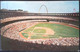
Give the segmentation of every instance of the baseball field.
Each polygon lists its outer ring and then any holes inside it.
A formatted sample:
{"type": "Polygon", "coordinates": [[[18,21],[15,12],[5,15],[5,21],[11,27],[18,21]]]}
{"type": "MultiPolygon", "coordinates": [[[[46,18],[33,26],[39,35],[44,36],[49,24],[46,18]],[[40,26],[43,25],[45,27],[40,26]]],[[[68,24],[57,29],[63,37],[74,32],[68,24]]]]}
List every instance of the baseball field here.
{"type": "Polygon", "coordinates": [[[72,27],[60,24],[50,23],[39,23],[37,24],[32,26],[28,28],[27,28],[20,32],[20,35],[25,39],[41,39],[54,38],[58,38],[71,37],[79,37],[79,29],[72,27]]]}

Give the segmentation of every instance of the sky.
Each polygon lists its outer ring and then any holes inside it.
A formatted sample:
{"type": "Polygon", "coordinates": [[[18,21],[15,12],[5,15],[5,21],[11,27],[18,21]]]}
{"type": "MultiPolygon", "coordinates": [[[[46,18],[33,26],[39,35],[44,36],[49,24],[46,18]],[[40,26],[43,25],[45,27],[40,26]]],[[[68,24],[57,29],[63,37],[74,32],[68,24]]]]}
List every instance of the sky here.
{"type": "Polygon", "coordinates": [[[74,12],[79,12],[79,1],[1,1],[1,9],[8,9],[8,10],[18,10],[18,9],[21,9],[25,11],[28,11],[28,12],[39,13],[39,9],[40,9],[40,13],[47,13],[46,11],[46,8],[43,6],[41,7],[41,5],[45,5],[47,7],[48,13],[74,13],[74,12]],[[41,7],[41,10],[40,7],[41,7]]]}

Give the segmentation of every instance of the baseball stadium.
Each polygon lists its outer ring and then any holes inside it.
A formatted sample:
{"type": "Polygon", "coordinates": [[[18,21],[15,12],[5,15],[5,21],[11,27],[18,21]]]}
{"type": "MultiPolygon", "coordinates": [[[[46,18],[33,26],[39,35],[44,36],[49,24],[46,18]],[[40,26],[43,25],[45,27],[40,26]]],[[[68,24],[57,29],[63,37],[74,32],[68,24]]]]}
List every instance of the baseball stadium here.
{"type": "Polygon", "coordinates": [[[65,51],[63,52],[68,51],[78,51],[79,49],[78,45],[79,47],[79,13],[74,11],[76,11],[76,9],[74,9],[72,10],[76,13],[49,13],[49,7],[48,9],[47,5],[44,4],[40,6],[38,10],[39,10],[38,13],[32,13],[25,11],[18,9],[20,10],[15,10],[1,9],[0,12],[0,19],[1,23],[0,27],[1,33],[0,31],[1,41],[1,49],[4,50],[15,51],[13,50],[26,51],[65,51]],[[44,7],[46,12],[44,13],[40,13],[42,8],[44,7]]]}

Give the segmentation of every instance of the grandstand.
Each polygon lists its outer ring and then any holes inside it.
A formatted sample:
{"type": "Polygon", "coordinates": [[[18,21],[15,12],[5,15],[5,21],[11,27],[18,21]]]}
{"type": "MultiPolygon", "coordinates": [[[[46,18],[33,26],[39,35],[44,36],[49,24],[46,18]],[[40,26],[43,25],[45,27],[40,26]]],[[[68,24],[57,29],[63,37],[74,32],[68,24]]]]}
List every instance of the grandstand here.
{"type": "MultiPolygon", "coordinates": [[[[79,42],[79,13],[47,13],[49,14],[43,13],[30,13],[22,11],[13,11],[7,10],[3,11],[5,10],[0,10],[1,14],[0,12],[0,18],[1,24],[0,29],[1,27],[0,31],[1,29],[1,36],[2,46],[2,50],[28,50],[35,51],[33,50],[37,51],[35,50],[44,51],[76,51],[78,50],[79,42]],[[47,27],[48,31],[49,30],[53,29],[54,33],[53,37],[49,37],[48,34],[46,38],[45,34],[44,34],[44,38],[41,34],[38,39],[37,37],[36,39],[36,36],[39,37],[36,35],[37,36],[34,35],[33,39],[32,36],[29,35],[31,34],[28,34],[28,38],[24,38],[23,36],[24,35],[19,33],[31,33],[29,32],[30,31],[31,31],[35,28],[38,27],[36,28],[47,27]],[[63,35],[59,35],[61,32],[62,34],[63,35]],[[28,29],[29,27],[29,30],[25,30],[28,29]],[[41,25],[39,24],[42,23],[41,25]],[[33,29],[31,29],[32,27],[33,29]],[[57,36],[58,34],[59,36],[57,36]],[[50,25],[47,25],[48,24],[50,25]]],[[[36,32],[40,33],[40,32],[42,33],[42,31],[35,31],[36,32]]],[[[44,31],[43,33],[46,31],[43,29],[47,29],[46,28],[42,28],[44,31]]],[[[34,31],[33,31],[31,35],[32,35],[35,33],[33,33],[34,31]]],[[[50,33],[52,33],[51,31],[50,33]]]]}

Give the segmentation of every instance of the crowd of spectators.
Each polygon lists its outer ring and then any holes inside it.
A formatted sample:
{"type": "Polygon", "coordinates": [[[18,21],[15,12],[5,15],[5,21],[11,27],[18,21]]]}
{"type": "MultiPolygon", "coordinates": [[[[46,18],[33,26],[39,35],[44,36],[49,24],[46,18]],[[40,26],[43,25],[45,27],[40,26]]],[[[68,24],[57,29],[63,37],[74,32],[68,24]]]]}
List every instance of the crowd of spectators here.
{"type": "Polygon", "coordinates": [[[15,17],[9,18],[1,19],[1,23],[3,23],[12,21],[25,20],[23,19],[29,20],[27,19],[32,20],[39,20],[37,21],[41,20],[50,21],[54,21],[64,23],[72,24],[78,26],[79,26],[79,21],[80,20],[71,18],[63,17],[59,17],[47,16],[22,16],[20,17],[15,17]]]}
{"type": "MultiPolygon", "coordinates": [[[[67,38],[59,38],[45,39],[46,40],[41,39],[37,39],[33,40],[35,39],[31,40],[26,40],[21,37],[20,38],[19,32],[23,29],[27,28],[39,22],[34,22],[24,21],[20,21],[22,22],[17,22],[7,25],[3,27],[2,27],[1,31],[3,36],[4,36],[11,39],[22,41],[27,42],[40,44],[53,45],[57,45],[68,46],[75,45],[79,45],[79,39],[75,37],[74,39],[74,37],[72,38],[73,37],[67,38]]],[[[53,22],[52,21],[52,23],[53,23],[53,22]]]]}
{"type": "MultiPolygon", "coordinates": [[[[37,48],[42,49],[48,50],[50,48],[50,50],[53,46],[54,48],[54,45],[61,46],[78,46],[79,44],[79,38],[75,37],[62,38],[58,38],[44,39],[46,40],[40,39],[26,40],[21,37],[20,38],[19,32],[24,29],[29,27],[39,22],[25,21],[21,21],[13,23],[12,23],[2,27],[1,30],[1,35],[7,38],[15,40],[19,40],[17,41],[19,42],[15,43],[15,41],[10,43],[12,46],[15,46],[15,47],[17,50],[18,48],[16,48],[16,45],[17,44],[19,48],[20,45],[23,49],[23,50],[26,49],[24,50],[29,49],[34,49],[35,46],[36,50],[37,48]],[[20,42],[19,41],[26,42],[26,44],[23,44],[20,42]],[[49,48],[44,46],[42,45],[48,45],[49,47],[49,48]],[[30,48],[30,46],[33,47],[33,48],[30,48]],[[40,46],[38,46],[39,43],[40,46]],[[14,45],[12,45],[13,43],[14,45]]],[[[64,14],[60,15],[62,14],[56,14],[56,16],[35,16],[37,15],[33,16],[35,15],[31,16],[27,16],[25,15],[27,14],[18,12],[16,13],[17,12],[12,13],[14,12],[10,13],[4,13],[6,12],[0,14],[1,15],[0,18],[1,23],[2,23],[18,20],[29,19],[34,20],[33,19],[41,20],[45,19],[44,20],[53,22],[56,21],[54,22],[59,22],[64,23],[73,24],[77,26],[79,26],[79,19],[78,21],[79,17],[73,17],[75,16],[79,16],[79,14],[66,14],[68,15],[64,14]],[[56,17],[57,16],[59,17],[56,17]],[[64,17],[65,16],[67,17],[64,17]]],[[[4,40],[5,42],[4,44],[8,43],[6,41],[8,39],[4,40]]],[[[33,21],[37,21],[35,20],[33,21]]],[[[6,46],[8,46],[7,44],[6,46]]]]}

